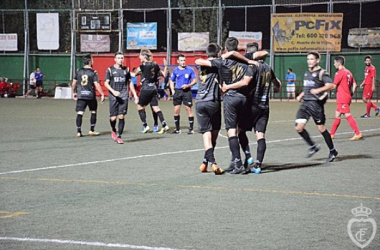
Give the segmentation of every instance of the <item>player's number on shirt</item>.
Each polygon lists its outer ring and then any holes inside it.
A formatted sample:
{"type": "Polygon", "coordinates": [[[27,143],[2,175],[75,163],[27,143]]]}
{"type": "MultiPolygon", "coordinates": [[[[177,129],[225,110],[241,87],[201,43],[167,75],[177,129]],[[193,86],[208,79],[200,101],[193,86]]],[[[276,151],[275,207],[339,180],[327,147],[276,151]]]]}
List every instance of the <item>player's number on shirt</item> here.
{"type": "Polygon", "coordinates": [[[88,83],[88,75],[82,75],[81,80],[81,84],[82,86],[86,86],[88,83]]]}
{"type": "Polygon", "coordinates": [[[261,80],[260,85],[263,86],[269,86],[271,79],[271,72],[262,72],[261,76],[261,80]]]}

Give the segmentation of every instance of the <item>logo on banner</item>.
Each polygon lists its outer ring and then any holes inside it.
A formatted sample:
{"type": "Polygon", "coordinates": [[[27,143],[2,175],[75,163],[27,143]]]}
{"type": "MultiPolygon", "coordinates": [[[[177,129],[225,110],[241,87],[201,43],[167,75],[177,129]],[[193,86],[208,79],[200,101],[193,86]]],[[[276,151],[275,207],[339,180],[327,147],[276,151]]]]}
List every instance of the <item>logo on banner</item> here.
{"type": "Polygon", "coordinates": [[[369,216],[373,211],[369,208],[365,207],[361,204],[360,206],[353,209],[351,211],[355,218],[350,219],[347,226],[348,233],[350,238],[356,245],[362,249],[366,247],[371,243],[374,238],[376,234],[377,226],[376,222],[373,218],[369,218],[369,216]]]}

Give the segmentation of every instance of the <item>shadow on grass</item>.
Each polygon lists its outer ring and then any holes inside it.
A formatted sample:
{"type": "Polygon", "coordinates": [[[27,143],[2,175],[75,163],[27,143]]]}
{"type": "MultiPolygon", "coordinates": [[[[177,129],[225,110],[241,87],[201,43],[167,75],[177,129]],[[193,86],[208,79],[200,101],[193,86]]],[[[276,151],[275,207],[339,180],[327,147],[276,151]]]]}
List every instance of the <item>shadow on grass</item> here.
{"type": "MultiPolygon", "coordinates": [[[[263,167],[263,174],[266,173],[288,170],[298,169],[312,167],[327,167],[334,163],[325,162],[326,158],[318,158],[313,160],[324,161],[322,162],[317,162],[297,163],[289,163],[273,165],[263,167]]],[[[340,156],[338,155],[334,162],[339,162],[348,160],[361,159],[365,159],[374,158],[370,155],[365,155],[360,154],[356,155],[344,155],[340,156]]]]}

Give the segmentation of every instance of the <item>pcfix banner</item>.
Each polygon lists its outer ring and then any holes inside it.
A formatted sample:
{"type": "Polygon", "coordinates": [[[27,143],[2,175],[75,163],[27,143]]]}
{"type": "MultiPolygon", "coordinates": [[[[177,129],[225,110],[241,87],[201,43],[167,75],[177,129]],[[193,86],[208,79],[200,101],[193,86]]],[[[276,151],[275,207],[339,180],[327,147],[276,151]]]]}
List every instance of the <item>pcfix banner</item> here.
{"type": "Polygon", "coordinates": [[[307,52],[312,50],[321,51],[330,51],[337,52],[341,50],[342,27],[343,19],[343,13],[284,13],[282,14],[272,14],[271,23],[272,36],[274,37],[274,52],[307,52]]]}
{"type": "Polygon", "coordinates": [[[81,34],[80,36],[80,40],[81,44],[80,49],[81,52],[110,52],[110,36],[108,35],[99,35],[81,34]]]}
{"type": "Polygon", "coordinates": [[[209,43],[209,32],[202,32],[200,33],[178,33],[178,50],[181,51],[206,51],[209,43]]]}
{"type": "Polygon", "coordinates": [[[238,49],[239,50],[245,50],[248,43],[252,43],[255,42],[259,44],[259,48],[262,48],[262,32],[246,32],[230,31],[229,33],[229,37],[233,37],[237,38],[239,42],[238,49]]]}
{"type": "Polygon", "coordinates": [[[58,13],[37,13],[37,46],[39,50],[57,50],[59,47],[59,18],[58,13]]]}
{"type": "Polygon", "coordinates": [[[351,29],[349,30],[348,41],[348,45],[351,47],[359,48],[360,47],[365,48],[369,48],[380,47],[380,28],[378,27],[376,28],[357,28],[351,29]]]}
{"type": "Polygon", "coordinates": [[[127,23],[127,49],[129,50],[144,49],[142,48],[149,49],[157,49],[157,23],[153,22],[155,23],[127,23]]]}
{"type": "Polygon", "coordinates": [[[9,34],[0,34],[0,51],[17,51],[18,49],[18,40],[17,33],[11,33],[9,34]]]}

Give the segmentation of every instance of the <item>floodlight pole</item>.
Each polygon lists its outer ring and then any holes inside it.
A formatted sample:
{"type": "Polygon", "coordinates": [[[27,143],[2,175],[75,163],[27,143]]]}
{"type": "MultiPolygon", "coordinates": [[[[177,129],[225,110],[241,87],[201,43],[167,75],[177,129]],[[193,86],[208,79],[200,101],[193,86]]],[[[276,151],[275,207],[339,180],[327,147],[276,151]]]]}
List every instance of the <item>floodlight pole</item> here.
{"type": "Polygon", "coordinates": [[[70,77],[69,81],[71,82],[71,79],[73,79],[76,65],[75,64],[76,49],[76,45],[75,22],[75,0],[72,0],[72,4],[71,23],[71,46],[70,65],[70,77]]]}
{"type": "Polygon", "coordinates": [[[123,32],[124,34],[123,29],[124,31],[123,26],[123,15],[122,0],[120,0],[119,3],[120,3],[119,8],[120,6],[119,13],[119,47],[118,51],[122,52],[124,51],[123,48],[123,32]]]}
{"type": "MultiPolygon", "coordinates": [[[[331,72],[331,66],[330,62],[331,58],[331,54],[329,50],[327,50],[326,57],[326,70],[329,72],[331,72]]],[[[328,5],[328,11],[329,13],[333,13],[333,5],[332,0],[330,0],[330,1],[328,5]]]]}
{"type": "Polygon", "coordinates": [[[24,27],[25,31],[24,36],[24,66],[23,73],[24,77],[23,82],[23,95],[26,94],[28,80],[27,80],[29,77],[29,24],[28,13],[27,0],[25,0],[25,10],[24,15],[25,13],[24,22],[24,27]]]}
{"type": "MultiPolygon", "coordinates": [[[[273,49],[274,45],[274,35],[271,29],[270,35],[271,33],[270,40],[270,64],[271,68],[274,68],[274,47],[273,49]]],[[[272,0],[271,13],[271,14],[276,13],[276,9],[275,0],[272,0]]],[[[271,28],[272,30],[272,27],[271,28]]]]}
{"type": "Polygon", "coordinates": [[[221,0],[219,0],[218,3],[218,13],[217,18],[218,16],[217,21],[218,19],[217,26],[217,43],[220,45],[222,45],[222,18],[223,20],[222,15],[223,17],[222,11],[222,7],[221,0]]]}
{"type": "Polygon", "coordinates": [[[171,60],[172,42],[172,23],[171,6],[171,0],[168,0],[167,17],[167,57],[166,55],[167,64],[169,65],[171,64],[171,60]]]}

